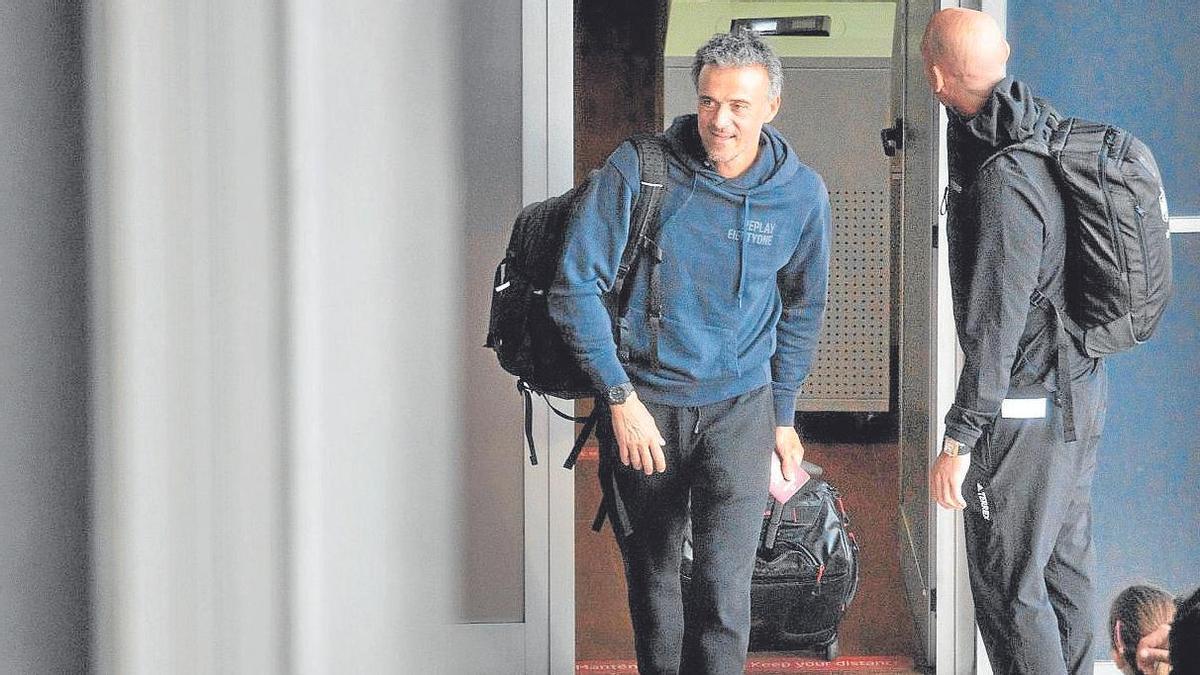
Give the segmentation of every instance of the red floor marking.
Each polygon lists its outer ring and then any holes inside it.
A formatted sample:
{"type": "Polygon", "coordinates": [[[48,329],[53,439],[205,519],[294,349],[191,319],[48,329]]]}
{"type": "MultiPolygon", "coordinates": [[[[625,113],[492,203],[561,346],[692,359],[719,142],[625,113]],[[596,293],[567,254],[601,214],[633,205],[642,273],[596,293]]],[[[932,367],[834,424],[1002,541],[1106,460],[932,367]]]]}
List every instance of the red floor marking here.
{"type": "Polygon", "coordinates": [[[746,673],[772,672],[866,672],[885,673],[912,669],[914,664],[912,658],[897,656],[853,656],[843,657],[830,661],[809,657],[792,657],[788,656],[766,657],[757,656],[748,658],[746,665],[746,673]]]}
{"type": "MultiPolygon", "coordinates": [[[[747,660],[745,673],[834,672],[893,673],[899,671],[911,671],[914,665],[912,658],[899,656],[848,656],[829,661],[808,657],[779,656],[775,657],[752,656],[747,660]]],[[[637,673],[636,661],[629,659],[611,659],[609,660],[579,660],[576,664],[576,673],[637,673]]]]}

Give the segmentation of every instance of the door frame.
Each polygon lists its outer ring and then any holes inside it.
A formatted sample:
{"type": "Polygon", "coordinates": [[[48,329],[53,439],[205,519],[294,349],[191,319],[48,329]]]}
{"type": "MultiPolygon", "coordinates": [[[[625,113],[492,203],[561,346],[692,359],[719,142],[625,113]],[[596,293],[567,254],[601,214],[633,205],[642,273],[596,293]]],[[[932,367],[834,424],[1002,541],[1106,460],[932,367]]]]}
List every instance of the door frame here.
{"type": "MultiPolygon", "coordinates": [[[[901,311],[901,350],[900,393],[902,454],[927,457],[923,471],[915,472],[906,479],[921,482],[940,449],[940,440],[944,433],[943,417],[954,397],[959,360],[951,306],[944,216],[937,201],[947,183],[945,144],[946,115],[928,90],[924,76],[920,44],[927,21],[937,9],[969,5],[972,0],[901,0],[905,34],[895,41],[902,49],[895,67],[903,69],[902,117],[904,125],[901,267],[905,295],[901,311]]],[[[919,582],[929,594],[923,607],[918,596],[910,593],[914,620],[929,626],[921,648],[939,675],[974,671],[976,660],[975,625],[966,564],[963,525],[958,513],[939,508],[928,498],[928,488],[922,485],[913,491],[925,497],[925,522],[901,522],[901,527],[924,528],[926,532],[924,551],[910,550],[912,570],[906,578],[912,592],[919,582]]],[[[902,500],[907,489],[901,485],[902,500]]]]}
{"type": "MultiPolygon", "coordinates": [[[[534,406],[533,437],[540,450],[541,461],[535,466],[524,466],[525,509],[525,673],[566,673],[575,671],[574,473],[561,467],[573,444],[575,425],[550,413],[545,403],[534,406]]],[[[522,0],[522,204],[528,204],[565,191],[574,185],[574,95],[574,0],[522,0]]],[[[556,399],[553,404],[561,410],[571,410],[574,403],[556,399]]]]}
{"type": "MultiPolygon", "coordinates": [[[[523,617],[520,621],[461,624],[454,626],[456,642],[472,646],[450,656],[456,670],[460,672],[521,672],[529,675],[573,672],[575,667],[574,473],[561,467],[574,442],[574,424],[551,413],[546,403],[539,400],[532,405],[531,436],[538,450],[538,465],[523,464],[523,617]]],[[[521,0],[521,203],[525,205],[565,191],[573,185],[574,138],[573,119],[573,0],[521,0]]],[[[573,402],[553,398],[553,405],[560,410],[572,410],[573,402]]]]}

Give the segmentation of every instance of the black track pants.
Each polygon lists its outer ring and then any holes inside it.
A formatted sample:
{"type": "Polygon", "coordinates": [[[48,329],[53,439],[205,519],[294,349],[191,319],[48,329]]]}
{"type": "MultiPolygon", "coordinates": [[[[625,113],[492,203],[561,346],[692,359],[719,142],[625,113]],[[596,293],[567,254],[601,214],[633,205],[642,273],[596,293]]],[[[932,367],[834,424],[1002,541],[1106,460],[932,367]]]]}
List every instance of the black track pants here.
{"type": "Polygon", "coordinates": [[[1091,489],[1096,466],[1096,451],[1106,412],[1107,381],[1103,363],[1091,376],[1073,382],[1077,442],[1063,442],[1062,410],[1051,405],[1044,419],[998,419],[977,444],[962,492],[969,506],[965,517],[967,555],[977,620],[993,671],[999,675],[1014,673],[1034,675],[1092,674],[1095,606],[1091,489]]]}
{"type": "Polygon", "coordinates": [[[699,675],[742,675],[749,641],[751,580],[769,480],[770,457],[774,449],[773,399],[769,385],[741,396],[702,407],[675,407],[646,404],[665,440],[666,472],[649,476],[619,463],[609,420],[603,420],[598,427],[603,460],[614,473],[617,490],[630,530],[617,536],[624,559],[639,671],[644,675],[674,674],[699,675]],[[680,565],[684,529],[690,495],[693,530],[694,577],[686,603],[681,594],[680,565]]]}

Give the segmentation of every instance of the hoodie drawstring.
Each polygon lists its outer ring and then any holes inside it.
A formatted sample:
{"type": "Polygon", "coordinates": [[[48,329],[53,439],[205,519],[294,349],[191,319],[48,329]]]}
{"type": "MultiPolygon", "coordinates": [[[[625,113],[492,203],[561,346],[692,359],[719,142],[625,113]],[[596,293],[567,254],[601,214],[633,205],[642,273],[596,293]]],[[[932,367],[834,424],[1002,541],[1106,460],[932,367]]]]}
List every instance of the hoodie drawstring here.
{"type": "Polygon", "coordinates": [[[746,281],[746,272],[747,268],[746,259],[746,248],[749,235],[750,205],[749,195],[744,195],[743,210],[743,216],[741,225],[741,229],[739,255],[739,274],[737,288],[737,297],[739,310],[742,306],[743,294],[746,281]]]}

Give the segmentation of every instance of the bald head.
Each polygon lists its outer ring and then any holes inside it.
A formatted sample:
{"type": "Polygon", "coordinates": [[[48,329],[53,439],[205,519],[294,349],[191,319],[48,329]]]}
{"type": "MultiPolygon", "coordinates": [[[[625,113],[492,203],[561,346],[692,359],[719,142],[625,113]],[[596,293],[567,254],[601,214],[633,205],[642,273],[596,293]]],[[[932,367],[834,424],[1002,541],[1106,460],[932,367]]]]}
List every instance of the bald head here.
{"type": "Polygon", "coordinates": [[[935,96],[944,104],[966,114],[973,114],[979,111],[995,84],[1004,78],[1009,48],[995,20],[985,13],[961,8],[949,8],[935,13],[927,26],[922,43],[925,71],[935,96]]]}

